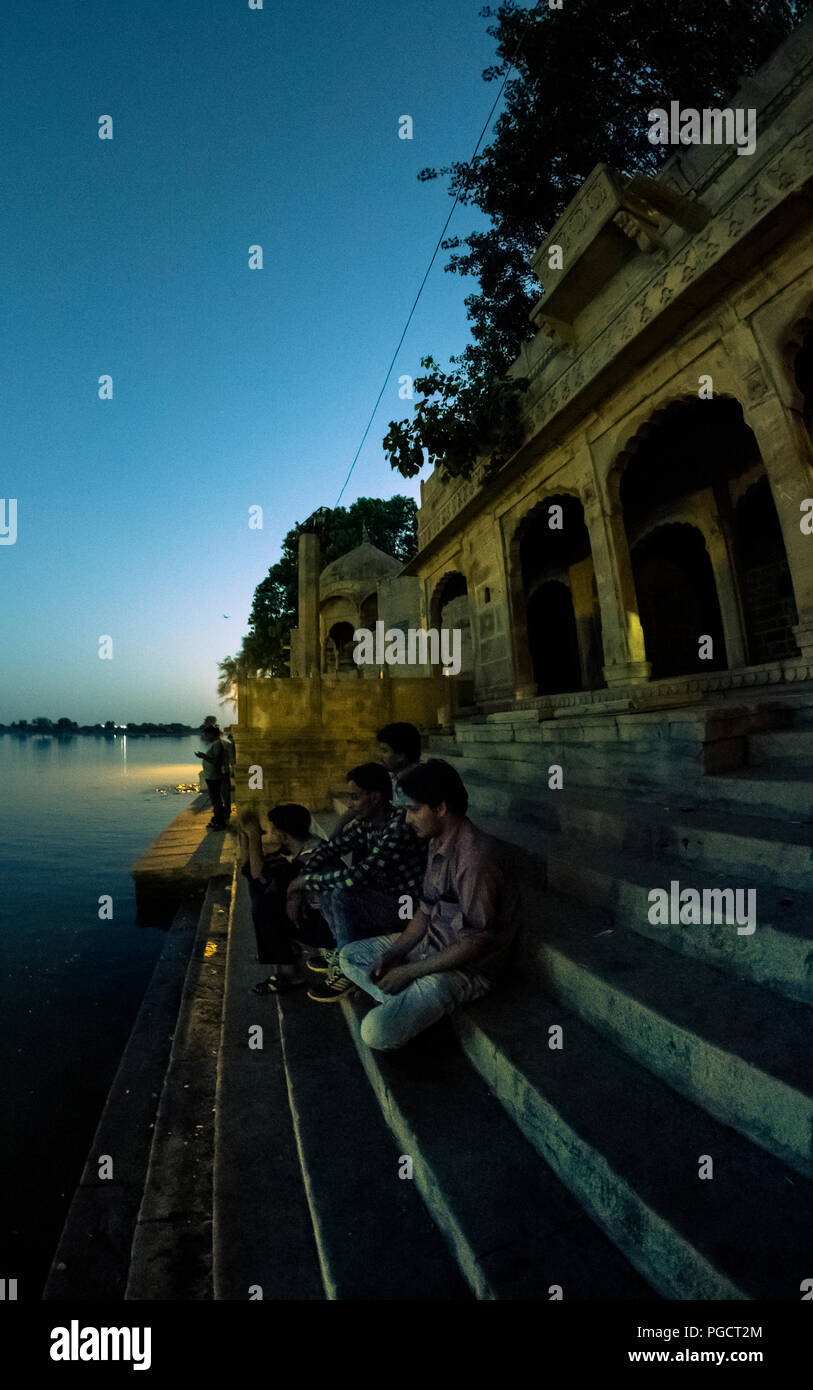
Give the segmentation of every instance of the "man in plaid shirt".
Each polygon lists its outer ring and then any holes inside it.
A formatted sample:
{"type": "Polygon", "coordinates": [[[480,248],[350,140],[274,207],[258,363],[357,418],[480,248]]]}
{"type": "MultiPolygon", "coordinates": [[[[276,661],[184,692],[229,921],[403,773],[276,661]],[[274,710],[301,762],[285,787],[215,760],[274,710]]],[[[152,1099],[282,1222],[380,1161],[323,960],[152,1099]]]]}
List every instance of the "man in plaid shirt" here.
{"type": "Polygon", "coordinates": [[[289,886],[292,897],[304,891],[319,894],[319,907],[334,936],[337,949],[308,964],[325,978],[324,985],[314,985],[308,996],[320,1003],[337,1000],[352,986],[339,971],[336,962],[339,949],[348,942],[402,929],[411,918],[413,901],[419,898],[426,866],[426,847],[405,820],[405,810],[391,806],[391,777],[379,763],[365,763],[347,773],[347,800],[354,817],[335,837],[309,857],[307,870],[289,886]],[[335,868],[336,856],[352,858],[348,866],[335,868]]]}

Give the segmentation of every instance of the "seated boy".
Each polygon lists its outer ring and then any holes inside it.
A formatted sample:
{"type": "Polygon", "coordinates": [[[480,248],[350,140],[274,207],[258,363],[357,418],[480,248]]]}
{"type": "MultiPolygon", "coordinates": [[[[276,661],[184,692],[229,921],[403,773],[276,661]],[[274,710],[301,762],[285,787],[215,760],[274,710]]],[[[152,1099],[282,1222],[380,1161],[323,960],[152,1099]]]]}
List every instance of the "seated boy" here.
{"type": "Polygon", "coordinates": [[[428,840],[428,860],[420,902],[410,924],[400,933],[349,942],[340,950],[339,963],[342,973],[378,1002],[362,1021],[362,1039],[371,1047],[385,1051],[398,1048],[461,1003],[475,999],[488,991],[511,943],[512,927],[495,841],[467,819],[468,795],[457,771],[443,760],[431,759],[405,774],[400,785],[412,802],[405,815],[420,837],[428,840]]]}
{"type": "Polygon", "coordinates": [[[419,763],[421,755],[421,737],[417,728],[412,724],[403,722],[395,722],[386,725],[377,731],[376,737],[378,744],[379,760],[389,773],[392,781],[392,803],[397,807],[404,807],[410,803],[401,788],[400,781],[403,775],[419,763]]]}
{"type": "Polygon", "coordinates": [[[289,884],[306,869],[310,856],[326,842],[311,833],[310,813],[303,805],[283,804],[269,809],[268,819],[277,836],[279,849],[271,854],[263,854],[261,828],[255,812],[248,810],[240,818],[242,870],[249,883],[258,960],[275,967],[270,975],[252,988],[259,994],[282,993],[306,981],[295,936],[316,947],[333,941],[309,894],[288,895],[289,884]]]}

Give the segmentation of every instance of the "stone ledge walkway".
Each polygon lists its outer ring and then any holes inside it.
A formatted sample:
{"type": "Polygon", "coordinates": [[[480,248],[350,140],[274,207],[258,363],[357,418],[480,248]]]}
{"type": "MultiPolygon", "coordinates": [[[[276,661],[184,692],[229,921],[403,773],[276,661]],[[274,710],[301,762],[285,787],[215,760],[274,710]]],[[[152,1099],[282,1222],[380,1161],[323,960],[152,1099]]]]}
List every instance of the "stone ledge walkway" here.
{"type": "Polygon", "coordinates": [[[233,814],[229,829],[223,832],[206,829],[212,810],[207,795],[201,794],[158,836],[136,862],[132,869],[139,920],[146,923],[157,924],[171,921],[183,897],[197,889],[205,889],[210,879],[217,877],[231,877],[237,846],[236,820],[233,814]]]}

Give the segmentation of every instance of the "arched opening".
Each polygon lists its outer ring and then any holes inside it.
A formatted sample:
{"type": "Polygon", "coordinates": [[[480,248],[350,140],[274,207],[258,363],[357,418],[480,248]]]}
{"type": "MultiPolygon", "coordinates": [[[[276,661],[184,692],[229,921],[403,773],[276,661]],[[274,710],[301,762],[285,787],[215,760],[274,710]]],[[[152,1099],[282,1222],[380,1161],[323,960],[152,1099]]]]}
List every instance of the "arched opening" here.
{"type": "Polygon", "coordinates": [[[455,571],[445,575],[435,588],[430,606],[431,626],[438,629],[445,628],[450,630],[459,629],[461,633],[461,664],[460,677],[470,681],[473,677],[473,656],[470,609],[467,581],[462,573],[455,571]]]}
{"type": "Polygon", "coordinates": [[[354,644],[353,637],[354,629],[352,624],[346,621],[341,621],[334,624],[329,631],[326,641],[326,658],[325,665],[327,674],[337,674],[357,671],[358,669],[353,659],[354,644]]]}
{"type": "Polygon", "coordinates": [[[365,628],[372,632],[375,630],[375,624],[378,619],[378,596],[377,592],[372,592],[362,603],[360,609],[360,627],[365,628]]]}
{"type": "Polygon", "coordinates": [[[474,704],[474,660],[471,621],[470,602],[466,577],[460,571],[451,571],[444,575],[435,588],[430,603],[430,626],[436,629],[460,630],[461,665],[457,678],[457,699],[459,708],[466,708],[474,704]]]}
{"type": "Polygon", "coordinates": [[[525,629],[533,678],[539,694],[563,693],[602,685],[600,624],[589,537],[580,501],[571,495],[563,494],[550,497],[535,506],[519,529],[519,566],[521,571],[525,629]]]}
{"type": "MultiPolygon", "coordinates": [[[[618,489],[630,548],[644,640],[654,679],[764,661],[768,647],[769,615],[790,611],[777,592],[764,610],[757,556],[765,538],[758,540],[758,504],[749,503],[739,517],[744,498],[756,487],[765,509],[764,520],[771,537],[770,567],[775,588],[790,584],[781,532],[755,436],[746,423],[738,400],[718,395],[709,401],[693,397],[670,403],[641,428],[620,462],[626,465],[618,489]],[[704,660],[698,656],[703,635],[713,637],[714,657],[704,660]]],[[[784,638],[774,638],[774,655],[789,655],[793,649],[789,618],[784,618],[784,638]]]]}
{"type": "Polygon", "coordinates": [[[560,693],[581,688],[581,675],[577,629],[571,592],[567,584],[559,580],[547,580],[536,587],[527,603],[527,625],[534,677],[540,693],[560,693]]]}
{"type": "Polygon", "coordinates": [[[726,666],[725,644],[719,603],[710,559],[702,533],[696,527],[686,524],[668,524],[656,528],[635,547],[631,557],[648,660],[652,663],[652,678],[657,679],[704,670],[722,669],[726,666]]]}
{"type": "Polygon", "coordinates": [[[735,511],[736,554],[751,661],[759,663],[799,655],[792,629],[798,617],[780,523],[767,478],[763,477],[748,489],[738,502],[735,511]]]}

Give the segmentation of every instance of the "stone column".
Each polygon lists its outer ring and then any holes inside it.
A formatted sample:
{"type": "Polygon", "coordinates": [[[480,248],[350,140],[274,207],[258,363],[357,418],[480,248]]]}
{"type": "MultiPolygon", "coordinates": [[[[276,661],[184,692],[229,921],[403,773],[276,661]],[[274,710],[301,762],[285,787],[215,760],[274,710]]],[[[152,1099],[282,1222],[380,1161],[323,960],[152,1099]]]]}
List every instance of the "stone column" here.
{"type": "Polygon", "coordinates": [[[747,665],[747,653],[742,615],[732,563],[718,517],[712,517],[707,546],[716,588],[726,649],[727,669],[737,669],[747,665]]]}
{"type": "Polygon", "coordinates": [[[792,631],[806,661],[813,662],[813,535],[803,535],[800,524],[804,516],[800,506],[807,498],[813,498],[813,471],[810,460],[810,448],[801,419],[783,404],[776,392],[768,391],[761,400],[744,409],[746,421],[755,434],[769,481],[783,536],[793,586],[799,621],[792,631]]]}
{"type": "Polygon", "coordinates": [[[526,606],[525,591],[518,545],[513,542],[520,523],[518,519],[507,534],[503,530],[502,541],[502,555],[506,597],[506,607],[513,673],[513,694],[515,699],[534,698],[537,694],[537,684],[534,676],[526,618],[526,606]]]}
{"type": "Polygon", "coordinates": [[[309,677],[314,670],[319,674],[321,663],[319,625],[319,600],[320,544],[318,535],[313,532],[302,532],[299,538],[298,561],[298,617],[300,672],[302,676],[309,677]]]}
{"type": "Polygon", "coordinates": [[[608,687],[647,683],[651,674],[651,663],[647,661],[629,550],[620,501],[601,500],[594,492],[584,501],[584,515],[589,534],[601,613],[604,656],[603,672],[608,687]]]}
{"type": "Polygon", "coordinates": [[[586,690],[594,688],[600,679],[601,659],[595,660],[593,650],[593,582],[594,570],[592,557],[588,556],[584,560],[569,568],[569,582],[577,634],[581,675],[581,689],[586,690]]]}

